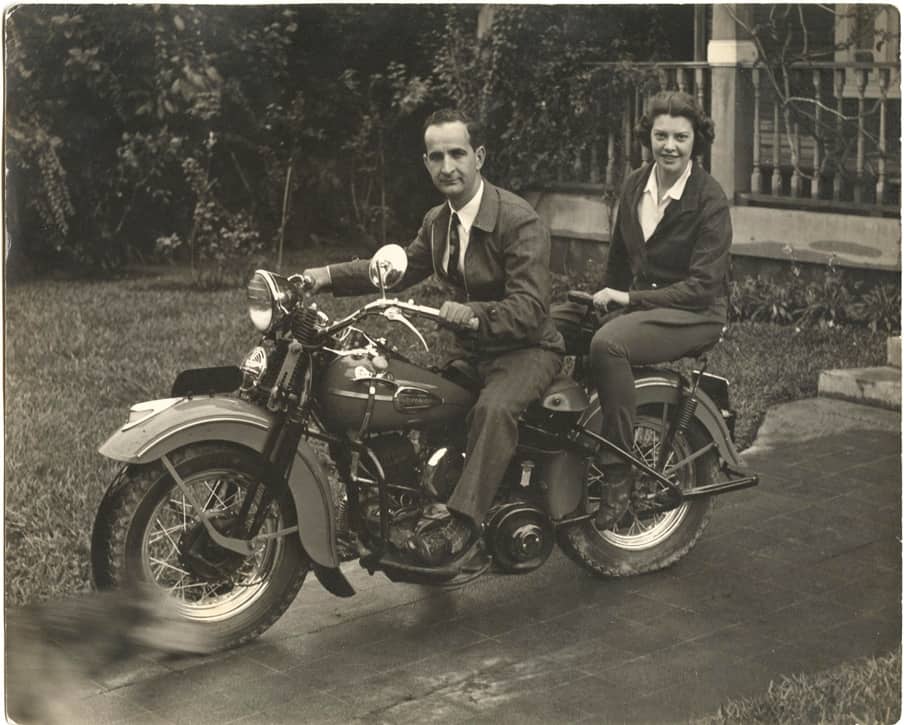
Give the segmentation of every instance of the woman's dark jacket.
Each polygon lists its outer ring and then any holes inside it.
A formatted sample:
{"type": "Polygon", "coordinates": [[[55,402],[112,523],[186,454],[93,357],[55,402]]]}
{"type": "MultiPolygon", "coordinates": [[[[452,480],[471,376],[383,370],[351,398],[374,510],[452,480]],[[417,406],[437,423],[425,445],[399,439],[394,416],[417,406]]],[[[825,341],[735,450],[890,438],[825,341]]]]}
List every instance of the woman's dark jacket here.
{"type": "Polygon", "coordinates": [[[699,165],[693,162],[693,167],[680,200],[672,200],[653,234],[645,243],[637,209],[654,164],[644,166],[628,175],[622,192],[601,286],[629,291],[631,308],[673,308],[697,312],[724,323],[727,314],[728,280],[732,231],[728,200],[719,184],[699,165]]]}
{"type": "MultiPolygon", "coordinates": [[[[464,353],[491,356],[515,349],[535,346],[560,352],[564,350],[562,338],[549,315],[551,289],[549,233],[533,209],[525,200],[484,180],[484,191],[479,210],[472,226],[464,260],[462,285],[451,283],[442,263],[447,246],[450,208],[446,202],[427,211],[417,236],[407,247],[408,269],[397,289],[404,289],[433,274],[450,285],[450,298],[468,304],[480,322],[477,333],[460,333],[457,337],[464,353]]],[[[338,296],[373,292],[367,272],[368,261],[360,260],[330,266],[333,292],[338,296]]]]}

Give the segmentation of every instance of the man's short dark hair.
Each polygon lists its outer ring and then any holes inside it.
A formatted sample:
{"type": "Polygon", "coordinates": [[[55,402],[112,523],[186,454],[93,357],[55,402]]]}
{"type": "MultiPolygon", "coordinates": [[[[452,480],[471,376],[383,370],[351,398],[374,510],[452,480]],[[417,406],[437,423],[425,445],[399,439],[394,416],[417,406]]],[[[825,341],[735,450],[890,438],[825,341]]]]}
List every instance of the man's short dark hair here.
{"type": "Polygon", "coordinates": [[[466,126],[472,148],[476,149],[485,143],[483,127],[478,120],[470,116],[462,110],[454,108],[445,108],[433,112],[426,120],[423,127],[423,133],[426,133],[427,127],[447,123],[461,122],[466,126]]]}

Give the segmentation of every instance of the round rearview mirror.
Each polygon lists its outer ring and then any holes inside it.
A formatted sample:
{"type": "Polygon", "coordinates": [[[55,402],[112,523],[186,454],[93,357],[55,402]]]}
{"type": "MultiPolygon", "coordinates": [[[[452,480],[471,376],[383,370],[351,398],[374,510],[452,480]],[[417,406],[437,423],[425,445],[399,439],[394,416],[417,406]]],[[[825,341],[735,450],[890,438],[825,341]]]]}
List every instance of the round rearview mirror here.
{"type": "Polygon", "coordinates": [[[407,269],[407,255],[404,248],[396,244],[391,244],[381,247],[371,258],[369,266],[369,276],[372,284],[382,291],[396,286],[402,279],[407,269]]]}

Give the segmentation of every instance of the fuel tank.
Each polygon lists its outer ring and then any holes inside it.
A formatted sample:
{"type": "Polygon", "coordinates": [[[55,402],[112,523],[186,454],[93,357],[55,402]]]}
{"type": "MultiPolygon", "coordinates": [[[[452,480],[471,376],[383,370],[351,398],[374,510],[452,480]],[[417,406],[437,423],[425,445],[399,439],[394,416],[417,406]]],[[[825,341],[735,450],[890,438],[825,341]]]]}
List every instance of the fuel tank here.
{"type": "Polygon", "coordinates": [[[318,395],[323,422],[332,432],[360,429],[368,404],[370,385],[376,389],[368,431],[375,432],[419,427],[462,420],[477,398],[473,393],[438,374],[396,358],[380,358],[376,368],[370,355],[364,353],[341,356],[329,363],[320,380],[318,395]]]}

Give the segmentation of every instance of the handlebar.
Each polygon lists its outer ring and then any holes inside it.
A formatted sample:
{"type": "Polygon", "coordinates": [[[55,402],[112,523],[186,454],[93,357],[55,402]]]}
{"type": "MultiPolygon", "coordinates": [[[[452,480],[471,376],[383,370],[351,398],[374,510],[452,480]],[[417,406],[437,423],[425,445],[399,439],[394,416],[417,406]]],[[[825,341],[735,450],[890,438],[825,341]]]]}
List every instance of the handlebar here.
{"type": "MultiPolygon", "coordinates": [[[[379,299],[365,305],[363,309],[367,311],[378,309],[385,311],[394,308],[429,319],[443,325],[450,326],[448,322],[440,317],[440,310],[437,308],[417,304],[411,301],[407,302],[395,299],[379,299]]],[[[464,326],[468,329],[475,331],[479,330],[480,320],[476,317],[471,317],[464,326]]]]}
{"type": "MultiPolygon", "coordinates": [[[[449,324],[440,317],[439,309],[423,305],[419,305],[411,301],[407,302],[396,299],[381,298],[368,303],[363,307],[344,318],[336,321],[323,331],[325,335],[330,335],[341,329],[370,314],[383,314],[393,320],[393,314],[390,310],[398,311],[397,320],[411,326],[401,313],[406,313],[426,318],[443,325],[449,324]]],[[[469,320],[466,327],[471,330],[475,331],[479,329],[479,319],[475,317],[469,320]]]]}
{"type": "Polygon", "coordinates": [[[314,279],[308,275],[302,274],[293,274],[287,279],[295,285],[299,292],[304,293],[311,291],[315,285],[314,279]]]}
{"type": "Polygon", "coordinates": [[[567,293],[567,297],[568,301],[579,304],[583,304],[587,306],[593,306],[593,294],[575,290],[569,290],[567,293]]]}
{"type": "MultiPolygon", "coordinates": [[[[576,290],[569,290],[566,295],[568,300],[573,303],[584,305],[589,308],[594,307],[594,294],[576,290]]],[[[613,308],[618,309],[623,308],[620,303],[611,300],[605,307],[600,309],[608,312],[613,311],[613,308]]]]}

